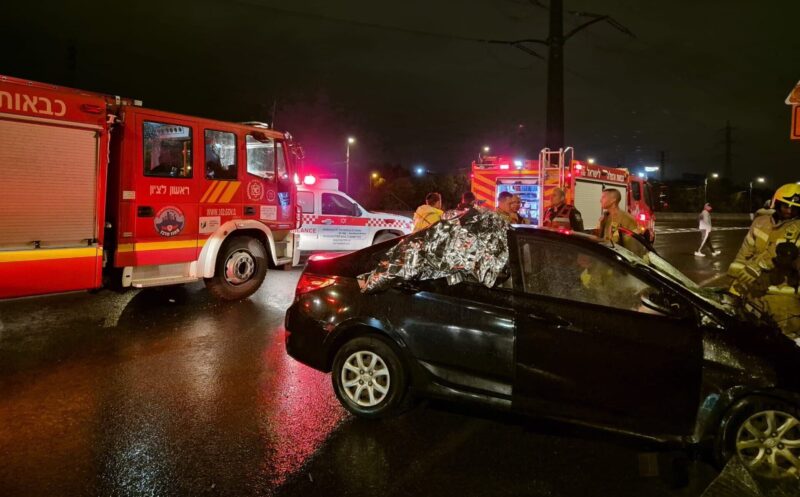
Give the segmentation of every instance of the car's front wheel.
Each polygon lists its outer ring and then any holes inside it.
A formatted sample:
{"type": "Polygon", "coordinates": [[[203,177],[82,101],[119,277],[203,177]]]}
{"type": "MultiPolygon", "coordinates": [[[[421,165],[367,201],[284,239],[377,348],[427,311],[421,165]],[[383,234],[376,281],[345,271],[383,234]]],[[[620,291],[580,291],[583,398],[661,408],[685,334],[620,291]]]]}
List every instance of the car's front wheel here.
{"type": "Polygon", "coordinates": [[[375,336],[361,336],[348,341],[339,349],[334,358],[332,372],[333,388],[339,400],[345,408],[356,415],[367,418],[383,418],[397,413],[402,409],[407,392],[407,374],[400,358],[393,346],[383,339],[375,336]]]}
{"type": "Polygon", "coordinates": [[[800,408],[782,401],[765,398],[753,398],[741,403],[724,418],[717,447],[719,462],[725,462],[733,456],[738,456],[747,468],[756,475],[768,478],[800,477],[800,408]]]}

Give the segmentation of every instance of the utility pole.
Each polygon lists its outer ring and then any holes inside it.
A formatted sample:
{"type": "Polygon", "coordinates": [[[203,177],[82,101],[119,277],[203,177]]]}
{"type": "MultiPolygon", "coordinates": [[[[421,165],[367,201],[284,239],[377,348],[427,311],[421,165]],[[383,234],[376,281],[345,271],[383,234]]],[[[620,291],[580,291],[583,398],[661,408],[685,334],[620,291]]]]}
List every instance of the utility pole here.
{"type": "Polygon", "coordinates": [[[549,33],[547,40],[549,50],[548,57],[547,101],[546,110],[546,136],[545,143],[547,147],[553,150],[564,148],[564,57],[563,48],[564,44],[563,25],[563,0],[550,0],[549,10],[550,12],[549,33]]]}
{"type": "Polygon", "coordinates": [[[634,34],[627,28],[610,16],[580,11],[567,11],[568,14],[589,19],[571,30],[565,34],[563,27],[563,17],[564,13],[563,0],[550,0],[549,5],[544,4],[542,0],[530,0],[535,6],[549,10],[549,33],[547,39],[491,40],[482,40],[488,43],[510,45],[540,59],[545,58],[528,45],[535,43],[548,46],[548,58],[546,121],[545,144],[548,148],[557,150],[564,147],[564,44],[574,35],[595,23],[605,22],[627,35],[635,38],[634,34]]]}
{"type": "Polygon", "coordinates": [[[664,150],[660,151],[659,170],[659,176],[661,181],[665,181],[664,180],[666,176],[665,171],[666,162],[665,159],[666,153],[664,150]]]}

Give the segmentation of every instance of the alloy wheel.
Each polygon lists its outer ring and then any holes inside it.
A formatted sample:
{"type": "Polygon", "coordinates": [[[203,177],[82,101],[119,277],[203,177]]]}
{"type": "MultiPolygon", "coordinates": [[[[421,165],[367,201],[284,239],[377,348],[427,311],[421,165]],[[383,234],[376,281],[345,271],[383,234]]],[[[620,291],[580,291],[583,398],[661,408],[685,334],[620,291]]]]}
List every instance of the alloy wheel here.
{"type": "Polygon", "coordinates": [[[791,476],[800,478],[800,420],[791,414],[785,412],[773,410],[764,410],[751,415],[741,426],[738,431],[735,444],[738,455],[748,468],[755,474],[770,478],[781,478],[791,476]]]}
{"type": "Polygon", "coordinates": [[[349,400],[361,407],[372,407],[381,403],[388,395],[391,383],[391,377],[388,367],[382,358],[373,352],[363,350],[352,353],[345,361],[341,370],[341,383],[343,391],[349,400]]]}

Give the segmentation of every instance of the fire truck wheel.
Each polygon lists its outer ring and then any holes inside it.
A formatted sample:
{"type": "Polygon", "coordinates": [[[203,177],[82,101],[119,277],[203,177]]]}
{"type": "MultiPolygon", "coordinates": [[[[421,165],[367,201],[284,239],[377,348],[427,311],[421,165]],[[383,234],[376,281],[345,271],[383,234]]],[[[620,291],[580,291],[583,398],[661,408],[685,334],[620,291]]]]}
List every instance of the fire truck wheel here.
{"type": "Polygon", "coordinates": [[[389,240],[396,238],[397,236],[396,234],[387,232],[383,232],[385,233],[380,233],[375,236],[373,243],[373,245],[376,245],[386,241],[389,240]]]}
{"type": "Polygon", "coordinates": [[[267,268],[267,251],[261,242],[253,238],[245,236],[239,236],[226,241],[219,253],[217,259],[214,277],[204,279],[208,290],[216,297],[223,300],[237,300],[245,298],[257,291],[266,276],[267,268]]]}

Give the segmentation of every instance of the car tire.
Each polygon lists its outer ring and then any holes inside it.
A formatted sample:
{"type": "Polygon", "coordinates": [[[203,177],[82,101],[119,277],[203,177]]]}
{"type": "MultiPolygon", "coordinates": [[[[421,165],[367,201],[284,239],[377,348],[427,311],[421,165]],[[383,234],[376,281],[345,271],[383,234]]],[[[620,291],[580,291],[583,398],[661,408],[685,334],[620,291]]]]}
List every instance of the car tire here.
{"type": "Polygon", "coordinates": [[[231,301],[243,299],[253,294],[261,285],[265,278],[267,271],[267,253],[263,244],[257,239],[246,236],[240,236],[229,239],[225,242],[217,257],[214,276],[205,280],[206,286],[211,294],[221,300],[231,301]]]}
{"type": "Polygon", "coordinates": [[[769,397],[750,397],[737,402],[722,419],[716,440],[715,457],[717,463],[721,468],[733,457],[738,456],[744,464],[752,473],[761,477],[773,479],[788,477],[800,478],[800,469],[784,456],[787,451],[796,458],[800,458],[800,410],[797,406],[781,400],[769,397]],[[794,442],[790,445],[784,442],[794,442]]]}
{"type": "Polygon", "coordinates": [[[373,244],[374,245],[376,245],[392,239],[397,238],[398,235],[389,232],[386,232],[378,234],[374,237],[373,244]]]}
{"type": "Polygon", "coordinates": [[[386,340],[376,336],[360,336],[347,341],[337,352],[333,360],[332,377],[333,388],[341,404],[350,412],[360,417],[374,419],[384,418],[400,413],[406,406],[408,375],[395,347],[386,340]]]}

